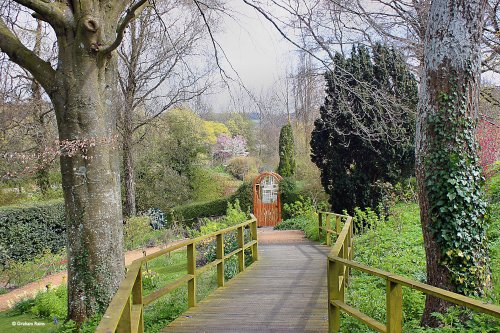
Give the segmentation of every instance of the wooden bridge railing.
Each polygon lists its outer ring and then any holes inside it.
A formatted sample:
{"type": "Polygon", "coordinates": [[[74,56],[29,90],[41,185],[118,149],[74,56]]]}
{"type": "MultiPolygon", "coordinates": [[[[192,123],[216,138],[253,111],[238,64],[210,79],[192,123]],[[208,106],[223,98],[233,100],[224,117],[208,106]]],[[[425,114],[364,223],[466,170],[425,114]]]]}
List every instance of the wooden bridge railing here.
{"type": "Polygon", "coordinates": [[[328,295],[328,305],[329,333],[338,332],[340,328],[340,314],[341,310],[356,318],[378,332],[389,333],[402,333],[403,320],[402,301],[402,287],[404,286],[470,309],[500,318],[500,307],[493,304],[489,304],[455,293],[412,280],[407,278],[357,263],[352,261],[353,253],[353,220],[350,216],[335,214],[327,212],[319,212],[319,236],[321,241],[323,232],[327,234],[327,245],[331,234],[337,234],[337,239],[329,254],[327,263],[328,295]],[[345,303],[345,293],[348,283],[350,268],[383,278],[386,282],[386,324],[381,323],[345,303]],[[331,216],[336,218],[335,231],[331,229],[331,216]],[[346,220],[342,228],[341,226],[342,220],[346,220]],[[322,225],[326,220],[326,226],[322,225]]]}
{"type": "Polygon", "coordinates": [[[238,255],[238,262],[239,272],[245,271],[245,250],[251,247],[253,263],[258,259],[257,221],[253,215],[252,219],[234,226],[192,239],[187,240],[134,261],[128,268],[127,272],[96,330],[97,333],[110,333],[114,332],[127,333],[144,333],[144,306],[187,283],[188,301],[188,307],[196,306],[196,280],[198,275],[216,266],[218,286],[224,286],[224,267],[225,261],[234,255],[238,255]],[[149,261],[184,247],[187,247],[187,274],[144,297],[142,291],[142,266],[149,261]],[[196,244],[202,241],[216,236],[216,260],[201,267],[196,267],[196,244]],[[224,235],[237,229],[237,238],[238,248],[229,254],[224,255],[224,235]],[[245,244],[244,229],[249,227],[251,235],[251,240],[245,244]]]}

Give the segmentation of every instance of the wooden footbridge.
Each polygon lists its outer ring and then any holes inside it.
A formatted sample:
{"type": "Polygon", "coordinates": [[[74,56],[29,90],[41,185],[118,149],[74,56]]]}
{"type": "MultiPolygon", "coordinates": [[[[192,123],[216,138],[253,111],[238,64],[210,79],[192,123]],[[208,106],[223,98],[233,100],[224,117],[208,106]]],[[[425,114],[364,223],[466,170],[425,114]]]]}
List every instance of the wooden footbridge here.
{"type": "Polygon", "coordinates": [[[129,267],[126,275],[97,329],[97,333],[126,332],[144,332],[144,306],[187,284],[188,301],[189,309],[161,331],[178,333],[189,332],[231,333],[300,332],[337,332],[341,329],[340,314],[341,310],[358,319],[377,332],[402,333],[402,286],[408,287],[422,292],[477,311],[500,317],[500,307],[473,299],[357,263],[353,261],[353,221],[349,216],[320,212],[318,216],[318,229],[320,238],[325,240],[327,246],[305,241],[282,244],[259,244],[256,219],[204,236],[186,241],[135,261],[129,267]],[[386,282],[386,323],[378,322],[345,303],[344,298],[351,268],[383,278],[386,282]],[[187,274],[143,297],[142,278],[143,268],[149,261],[182,248],[187,250],[187,274]],[[200,274],[217,267],[217,280],[219,288],[201,302],[197,303],[196,286],[200,274]],[[216,259],[203,266],[197,266],[196,245],[213,238],[216,244],[216,259]],[[237,256],[239,274],[227,283],[224,277],[225,265],[232,256],[237,256]],[[236,233],[238,247],[229,253],[225,249],[225,236],[229,233],[236,233]],[[246,267],[250,257],[252,264],[246,267]]]}

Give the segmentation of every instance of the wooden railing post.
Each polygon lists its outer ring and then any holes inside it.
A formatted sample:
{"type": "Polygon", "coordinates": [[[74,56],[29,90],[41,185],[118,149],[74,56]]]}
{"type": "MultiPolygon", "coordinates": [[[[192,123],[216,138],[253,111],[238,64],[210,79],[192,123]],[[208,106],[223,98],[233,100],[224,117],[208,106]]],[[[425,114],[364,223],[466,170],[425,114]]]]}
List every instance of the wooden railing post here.
{"type": "MultiPolygon", "coordinates": [[[[349,260],[349,256],[350,246],[349,248],[350,240],[350,236],[348,232],[344,241],[342,250],[342,254],[341,254],[343,259],[349,260]]],[[[344,271],[343,269],[344,285],[348,285],[349,273],[350,268],[349,267],[345,267],[344,271]]]]}
{"type": "Polygon", "coordinates": [[[318,212],[318,241],[321,242],[323,234],[323,214],[322,212],[318,212]]]}
{"type": "Polygon", "coordinates": [[[219,233],[216,237],[216,256],[218,260],[221,260],[221,262],[217,264],[217,274],[218,286],[220,287],[224,286],[225,281],[224,272],[224,235],[219,233]]]}
{"type": "Polygon", "coordinates": [[[118,333],[130,333],[132,325],[131,320],[131,297],[129,296],[127,300],[126,305],[120,318],[116,331],[118,333]]]}
{"type": "Polygon", "coordinates": [[[144,319],[143,300],[142,277],[142,266],[138,269],[138,273],[132,289],[132,303],[133,307],[139,307],[139,318],[134,318],[139,321],[138,326],[138,333],[144,333],[144,319]]]}
{"type": "Polygon", "coordinates": [[[386,333],[402,333],[402,288],[401,284],[388,280],[387,281],[386,290],[386,294],[387,328],[386,333]]]}
{"type": "Polygon", "coordinates": [[[187,245],[187,273],[193,276],[188,282],[188,306],[193,308],[196,304],[196,275],[195,277],[196,269],[196,248],[194,243],[192,243],[187,245]]]}
{"type": "MultiPolygon", "coordinates": [[[[252,241],[256,241],[258,240],[257,229],[257,222],[255,219],[251,224],[251,237],[252,241]]],[[[258,243],[256,242],[252,247],[252,258],[253,262],[257,261],[258,259],[258,243]]]]}
{"type": "Polygon", "coordinates": [[[340,328],[340,308],[332,304],[331,305],[331,301],[344,301],[344,290],[340,280],[341,274],[341,267],[340,263],[333,261],[328,258],[327,272],[328,294],[328,307],[329,333],[339,332],[340,328]]]}
{"type": "Polygon", "coordinates": [[[341,218],[340,216],[336,216],[335,218],[336,222],[336,232],[338,236],[341,232],[342,231],[341,218]]]}
{"type": "MultiPolygon", "coordinates": [[[[327,230],[331,230],[331,223],[330,214],[326,214],[326,226],[327,230]]],[[[331,246],[331,235],[329,231],[326,231],[326,244],[327,246],[331,246]]]]}
{"type": "Polygon", "coordinates": [[[245,269],[245,265],[244,246],[244,228],[240,226],[237,230],[237,238],[238,246],[241,250],[238,254],[239,272],[243,272],[245,269]]]}

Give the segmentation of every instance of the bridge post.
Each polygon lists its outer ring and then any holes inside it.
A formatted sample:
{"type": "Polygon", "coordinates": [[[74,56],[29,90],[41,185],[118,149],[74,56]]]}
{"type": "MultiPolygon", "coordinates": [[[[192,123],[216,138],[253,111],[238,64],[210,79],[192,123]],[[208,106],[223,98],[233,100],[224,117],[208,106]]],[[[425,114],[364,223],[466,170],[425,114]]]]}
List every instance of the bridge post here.
{"type": "Polygon", "coordinates": [[[224,239],[223,234],[218,234],[216,237],[216,256],[217,260],[221,260],[221,262],[217,264],[217,275],[218,285],[219,287],[223,287],[225,283],[224,272],[224,239]]]}
{"type": "Polygon", "coordinates": [[[327,246],[331,246],[331,235],[329,231],[327,230],[332,230],[331,227],[331,216],[330,214],[326,214],[326,230],[327,228],[326,235],[326,244],[327,246]]]}
{"type": "Polygon", "coordinates": [[[403,323],[402,314],[402,288],[401,284],[391,281],[388,278],[386,286],[386,298],[387,306],[386,304],[387,318],[387,333],[402,333],[402,321],[403,323]]]}
{"type": "Polygon", "coordinates": [[[318,212],[318,238],[319,242],[321,242],[323,231],[323,214],[322,212],[318,212]]]}
{"type": "Polygon", "coordinates": [[[244,228],[240,226],[237,230],[237,238],[238,246],[240,250],[242,251],[238,252],[239,272],[243,272],[245,269],[245,265],[244,246],[244,228]]]}
{"type": "Polygon", "coordinates": [[[142,274],[142,264],[138,271],[136,279],[133,286],[132,293],[132,306],[135,307],[139,307],[140,314],[138,320],[139,320],[138,327],[138,333],[143,333],[144,331],[144,314],[143,303],[142,274]]]}
{"type": "Polygon", "coordinates": [[[192,243],[187,245],[187,273],[193,277],[188,281],[188,306],[193,308],[196,304],[196,275],[195,277],[196,271],[196,248],[194,243],[192,243]]]}
{"type": "MultiPolygon", "coordinates": [[[[251,224],[251,237],[252,241],[256,241],[258,240],[257,231],[257,220],[254,220],[251,224]]],[[[252,247],[252,258],[253,262],[257,261],[258,259],[258,243],[255,243],[252,247]]]]}
{"type": "Polygon", "coordinates": [[[344,300],[344,290],[343,285],[344,281],[340,281],[340,275],[342,270],[343,272],[343,267],[341,267],[340,263],[333,261],[328,257],[327,272],[328,294],[328,319],[329,333],[339,332],[340,328],[340,308],[332,304],[331,301],[337,300],[343,302],[344,300]]]}
{"type": "Polygon", "coordinates": [[[129,296],[127,300],[126,305],[121,316],[117,326],[116,331],[118,333],[130,333],[132,330],[131,309],[131,297],[129,296]]]}
{"type": "Polygon", "coordinates": [[[341,218],[340,216],[336,216],[335,218],[336,222],[336,232],[338,236],[341,233],[342,229],[341,222],[341,218]]]}

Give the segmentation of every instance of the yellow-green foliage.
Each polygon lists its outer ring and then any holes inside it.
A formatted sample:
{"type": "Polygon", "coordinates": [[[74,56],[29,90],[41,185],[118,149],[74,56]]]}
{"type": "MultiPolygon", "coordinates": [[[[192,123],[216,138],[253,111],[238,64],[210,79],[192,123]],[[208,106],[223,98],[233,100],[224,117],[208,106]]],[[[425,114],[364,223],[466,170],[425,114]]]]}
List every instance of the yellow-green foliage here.
{"type": "Polygon", "coordinates": [[[231,133],[226,125],[222,123],[213,121],[204,121],[203,123],[203,127],[205,131],[205,136],[204,141],[209,144],[214,145],[217,141],[217,137],[222,134],[227,134],[225,135],[231,136],[231,133]]]}
{"type": "Polygon", "coordinates": [[[225,197],[235,192],[237,188],[241,185],[241,182],[225,173],[217,172],[211,169],[194,168],[191,172],[189,177],[190,179],[190,184],[192,188],[192,200],[195,202],[204,202],[218,199],[222,197],[225,197]]]}

